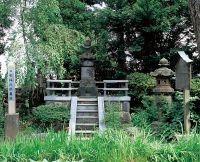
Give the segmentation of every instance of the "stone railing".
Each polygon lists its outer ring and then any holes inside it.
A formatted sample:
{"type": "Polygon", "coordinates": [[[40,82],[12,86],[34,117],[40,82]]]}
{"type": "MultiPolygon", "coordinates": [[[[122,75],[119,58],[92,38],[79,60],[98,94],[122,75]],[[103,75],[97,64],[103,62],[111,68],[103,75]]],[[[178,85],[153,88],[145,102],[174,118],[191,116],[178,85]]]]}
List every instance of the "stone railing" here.
{"type": "MultiPolygon", "coordinates": [[[[47,80],[47,89],[46,87],[47,96],[63,96],[68,97],[73,96],[77,96],[77,92],[80,82],[81,81],[63,80],[47,80]]],[[[98,89],[98,95],[101,96],[128,96],[128,80],[105,80],[101,81],[96,81],[96,85],[98,89]]]]}

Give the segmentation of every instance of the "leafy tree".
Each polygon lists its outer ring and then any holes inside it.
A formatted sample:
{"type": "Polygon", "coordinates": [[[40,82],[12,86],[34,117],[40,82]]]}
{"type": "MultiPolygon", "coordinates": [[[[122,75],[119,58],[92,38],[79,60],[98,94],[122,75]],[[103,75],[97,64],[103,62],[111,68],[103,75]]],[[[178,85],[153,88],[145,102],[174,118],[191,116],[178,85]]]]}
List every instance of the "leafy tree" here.
{"type": "Polygon", "coordinates": [[[51,73],[55,74],[60,78],[68,77],[74,73],[75,69],[77,69],[78,59],[78,54],[79,48],[82,43],[83,39],[83,35],[79,32],[75,30],[67,28],[64,24],[60,12],[59,4],[57,0],[39,0],[31,9],[23,5],[23,10],[21,18],[22,24],[21,22],[21,26],[23,31],[23,39],[27,39],[25,40],[23,45],[19,45],[20,42],[12,41],[10,49],[10,56],[14,57],[18,63],[18,72],[21,71],[17,75],[18,83],[25,85],[29,85],[36,86],[39,84],[38,76],[42,76],[43,79],[47,74],[51,73]],[[26,51],[24,55],[21,55],[16,48],[18,45],[17,49],[21,49],[25,46],[26,51]]]}
{"type": "MultiPolygon", "coordinates": [[[[4,30],[9,28],[12,22],[11,17],[12,14],[14,10],[14,5],[16,1],[17,3],[17,0],[0,0],[0,40],[2,40],[5,35],[5,31],[4,30]]],[[[4,44],[2,43],[0,43],[0,55],[4,53],[4,44]]]]}
{"type": "Polygon", "coordinates": [[[86,4],[78,0],[59,0],[59,6],[61,11],[60,13],[62,17],[63,21],[66,26],[66,27],[71,29],[76,30],[85,34],[86,35],[90,35],[91,31],[91,27],[92,11],[88,10],[87,9],[86,4]]]}
{"type": "MultiPolygon", "coordinates": [[[[176,50],[183,49],[187,51],[191,50],[188,44],[184,45],[180,43],[180,34],[183,34],[185,38],[188,33],[186,29],[191,26],[188,13],[187,5],[188,5],[186,0],[170,1],[148,0],[132,0],[134,1],[120,0],[116,1],[112,0],[106,0],[105,2],[107,6],[106,8],[96,13],[95,26],[94,30],[97,36],[100,40],[97,41],[101,42],[105,42],[104,47],[107,51],[107,53],[104,53],[105,57],[109,57],[113,62],[115,71],[119,73],[121,71],[122,76],[128,72],[126,61],[127,56],[124,51],[127,51],[134,61],[133,64],[129,70],[140,70],[144,72],[148,72],[153,70],[157,64],[156,64],[161,57],[172,57],[176,50]],[[105,34],[107,41],[102,34],[102,29],[105,34]]],[[[99,50],[97,53],[103,55],[99,50]]]]}

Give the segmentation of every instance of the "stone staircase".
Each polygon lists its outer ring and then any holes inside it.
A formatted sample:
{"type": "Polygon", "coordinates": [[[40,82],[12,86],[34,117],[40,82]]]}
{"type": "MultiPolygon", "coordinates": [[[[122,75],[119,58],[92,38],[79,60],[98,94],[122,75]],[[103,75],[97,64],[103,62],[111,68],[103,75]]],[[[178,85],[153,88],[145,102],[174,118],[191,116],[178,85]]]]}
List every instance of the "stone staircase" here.
{"type": "Polygon", "coordinates": [[[97,98],[84,98],[82,97],[77,99],[77,104],[76,117],[75,134],[78,135],[89,136],[95,132],[95,130],[97,130],[99,129],[99,125],[98,108],[98,102],[97,98]]]}

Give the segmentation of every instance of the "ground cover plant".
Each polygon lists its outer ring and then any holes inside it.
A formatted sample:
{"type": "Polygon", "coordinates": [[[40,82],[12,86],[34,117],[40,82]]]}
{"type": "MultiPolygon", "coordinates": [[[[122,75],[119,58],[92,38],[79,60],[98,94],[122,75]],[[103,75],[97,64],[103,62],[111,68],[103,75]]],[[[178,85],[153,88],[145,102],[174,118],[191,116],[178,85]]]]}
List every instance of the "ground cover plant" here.
{"type": "Polygon", "coordinates": [[[32,160],[41,160],[46,159],[49,161],[54,161],[59,159],[62,161],[70,160],[69,161],[85,159],[82,161],[88,162],[92,162],[96,161],[101,162],[106,162],[110,161],[115,162],[122,162],[126,161],[133,162],[144,162],[148,161],[157,162],[169,161],[192,162],[190,161],[196,162],[200,161],[200,135],[196,134],[192,134],[189,136],[183,137],[179,141],[175,141],[168,143],[162,143],[162,141],[155,140],[152,134],[144,131],[134,135],[133,137],[128,136],[126,132],[119,131],[108,130],[102,134],[95,134],[92,138],[88,139],[77,137],[70,138],[67,133],[63,131],[56,133],[50,131],[45,138],[37,137],[34,138],[21,135],[17,137],[16,141],[6,141],[0,142],[0,160],[16,162],[24,162],[32,160]]]}

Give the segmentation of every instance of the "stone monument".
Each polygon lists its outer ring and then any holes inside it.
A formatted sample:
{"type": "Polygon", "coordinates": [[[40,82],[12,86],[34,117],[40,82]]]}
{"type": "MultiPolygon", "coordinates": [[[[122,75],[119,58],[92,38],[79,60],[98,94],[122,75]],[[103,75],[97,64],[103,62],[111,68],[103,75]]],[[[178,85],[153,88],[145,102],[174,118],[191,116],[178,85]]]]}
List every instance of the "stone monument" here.
{"type": "Polygon", "coordinates": [[[15,138],[18,132],[19,126],[19,115],[20,114],[16,113],[16,102],[15,85],[15,67],[14,63],[9,63],[8,68],[8,112],[5,116],[5,136],[8,138],[15,138]]]}
{"type": "Polygon", "coordinates": [[[80,86],[78,90],[79,96],[82,97],[93,97],[97,96],[97,89],[95,79],[95,75],[94,66],[95,56],[92,54],[91,41],[89,38],[86,38],[86,39],[83,46],[82,45],[83,53],[80,57],[81,65],[81,77],[80,86]]]}

